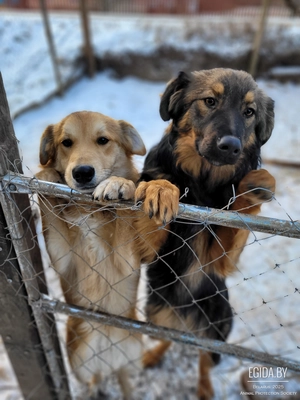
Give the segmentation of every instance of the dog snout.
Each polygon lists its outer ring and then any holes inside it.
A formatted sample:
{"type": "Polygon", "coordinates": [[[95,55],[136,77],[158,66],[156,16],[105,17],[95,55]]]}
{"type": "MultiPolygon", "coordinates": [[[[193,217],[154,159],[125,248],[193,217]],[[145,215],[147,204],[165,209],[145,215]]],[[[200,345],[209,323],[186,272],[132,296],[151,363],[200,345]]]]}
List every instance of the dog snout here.
{"type": "Polygon", "coordinates": [[[75,167],[72,171],[72,175],[74,179],[77,183],[82,184],[88,183],[94,178],[95,174],[95,169],[92,167],[88,165],[82,165],[75,167]]]}
{"type": "Polygon", "coordinates": [[[242,149],[241,142],[237,137],[227,135],[219,139],[217,144],[218,148],[224,156],[226,156],[232,158],[238,157],[241,152],[242,149]]]}

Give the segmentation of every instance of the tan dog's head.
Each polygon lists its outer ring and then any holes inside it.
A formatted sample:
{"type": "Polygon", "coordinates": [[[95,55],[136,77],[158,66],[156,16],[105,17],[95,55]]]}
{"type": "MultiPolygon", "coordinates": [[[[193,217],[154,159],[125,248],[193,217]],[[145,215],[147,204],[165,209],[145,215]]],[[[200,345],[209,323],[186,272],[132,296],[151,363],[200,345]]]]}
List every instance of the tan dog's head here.
{"type": "Polygon", "coordinates": [[[225,165],[234,165],[241,160],[245,151],[252,151],[253,146],[258,150],[270,137],[274,124],[274,102],[259,89],[256,83],[247,72],[229,69],[217,68],[209,70],[198,71],[189,74],[181,72],[178,77],[169,83],[161,99],[160,112],[162,119],[166,121],[172,118],[174,127],[178,130],[180,137],[188,136],[199,156],[203,157],[212,165],[220,166],[225,165]]]}
{"type": "Polygon", "coordinates": [[[72,188],[87,193],[92,192],[99,183],[111,176],[118,176],[133,180],[132,175],[133,168],[131,158],[132,154],[144,155],[146,151],[142,140],[137,131],[127,122],[120,120],[118,121],[97,112],[91,112],[83,111],[70,114],[57,124],[48,126],[42,136],[40,146],[40,164],[45,168],[54,168],[64,179],[67,185],[72,188]]]}

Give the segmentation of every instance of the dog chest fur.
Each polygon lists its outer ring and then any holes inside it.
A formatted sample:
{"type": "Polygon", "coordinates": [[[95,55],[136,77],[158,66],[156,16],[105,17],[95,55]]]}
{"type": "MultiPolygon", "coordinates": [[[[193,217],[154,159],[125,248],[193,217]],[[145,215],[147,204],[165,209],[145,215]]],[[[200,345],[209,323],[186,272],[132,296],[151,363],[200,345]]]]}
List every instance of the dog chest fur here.
{"type": "MultiPolygon", "coordinates": [[[[126,221],[126,215],[118,219],[114,211],[108,212],[95,213],[88,216],[81,215],[81,219],[76,218],[73,211],[69,210],[64,213],[64,218],[68,217],[69,226],[67,240],[64,235],[58,236],[56,230],[49,230],[47,234],[47,240],[49,252],[52,256],[52,261],[54,267],[67,286],[71,287],[76,304],[96,310],[100,310],[120,315],[124,314],[133,307],[135,301],[137,284],[139,277],[139,263],[134,254],[132,241],[128,241],[128,231],[133,228],[126,221]],[[88,294],[83,295],[88,287],[88,294]],[[78,225],[73,225],[76,219],[78,225]],[[53,259],[54,253],[57,257],[53,259]]],[[[68,290],[65,295],[68,299],[68,290]]]]}

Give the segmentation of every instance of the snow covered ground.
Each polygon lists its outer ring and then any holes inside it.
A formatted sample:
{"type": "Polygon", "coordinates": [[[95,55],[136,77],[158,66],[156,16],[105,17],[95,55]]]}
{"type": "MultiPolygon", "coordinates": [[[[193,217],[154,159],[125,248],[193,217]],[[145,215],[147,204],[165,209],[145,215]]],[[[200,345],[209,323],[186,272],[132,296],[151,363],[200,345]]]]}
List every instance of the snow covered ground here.
{"type": "MultiPolygon", "coordinates": [[[[292,358],[300,361],[300,312],[299,301],[300,275],[300,251],[299,240],[255,233],[251,233],[248,245],[242,255],[238,271],[227,281],[230,291],[231,303],[236,313],[234,327],[228,342],[245,346],[257,350],[292,358]]],[[[148,149],[159,140],[166,126],[158,115],[159,95],[164,89],[165,82],[152,82],[130,77],[120,80],[114,80],[108,72],[98,74],[92,81],[84,77],[70,88],[62,98],[54,98],[37,108],[22,114],[14,120],[14,126],[23,160],[24,175],[31,175],[37,171],[39,139],[47,125],[57,122],[71,112],[81,110],[99,111],[114,118],[124,119],[132,123],[142,136],[148,149]]],[[[197,364],[197,350],[175,344],[173,351],[168,352],[164,362],[160,367],[151,370],[133,374],[132,380],[136,388],[134,399],[145,400],[163,399],[170,400],[196,400],[197,364]]],[[[300,129],[299,124],[300,106],[298,100],[300,96],[300,87],[289,83],[283,84],[273,81],[259,81],[259,84],[276,103],[275,113],[276,117],[275,127],[271,140],[263,147],[263,159],[299,162],[300,142],[300,129]]],[[[299,220],[300,210],[299,194],[300,190],[300,169],[276,166],[264,165],[275,177],[277,181],[276,199],[263,207],[262,215],[285,219],[299,220]]],[[[240,373],[248,368],[245,362],[224,356],[222,364],[213,371],[213,380],[216,392],[216,399],[241,400],[240,373]]],[[[18,94],[22,101],[27,96],[27,102],[32,97],[36,101],[44,100],[52,91],[47,89],[48,94],[45,98],[44,75],[37,74],[28,76],[23,73],[19,76],[18,90],[14,89],[11,93],[18,94]]],[[[8,53],[20,52],[20,59],[31,49],[15,48],[9,42],[11,35],[17,32],[2,31],[1,43],[7,43],[8,53]]],[[[7,379],[4,384],[0,383],[0,400],[21,398],[16,389],[4,390],[7,386],[7,379]]],[[[300,399],[300,382],[289,373],[285,389],[289,391],[297,391],[297,397],[292,397],[300,399]]],[[[25,23],[26,29],[20,32],[20,42],[26,33],[32,37],[32,43],[39,39],[41,27],[37,29],[32,23],[32,32],[25,23]]],[[[107,381],[107,390],[111,399],[119,400],[120,394],[113,378],[107,381]]],[[[20,107],[18,97],[8,96],[11,109],[16,110],[20,107]]],[[[5,75],[9,72],[8,58],[1,57],[1,70],[4,64],[4,84],[6,85],[5,75]]],[[[27,70],[34,70],[44,56],[40,53],[41,59],[32,58],[27,70]]],[[[144,159],[140,157],[135,160],[140,168],[144,159]]],[[[70,61],[78,50],[78,43],[70,56],[70,61]]],[[[46,69],[50,75],[51,68],[45,64],[43,68],[35,71],[46,69]]],[[[114,47],[115,43],[112,35],[110,46],[114,47]]],[[[18,75],[18,69],[10,71],[18,75]]],[[[270,396],[265,398],[281,398],[270,396]]]]}
{"type": "MultiPolygon", "coordinates": [[[[193,69],[199,69],[217,62],[226,63],[212,66],[237,65],[242,65],[235,60],[246,58],[251,50],[258,21],[253,17],[229,15],[217,16],[188,16],[184,17],[163,15],[157,16],[92,13],[90,17],[92,42],[94,51],[100,63],[105,63],[107,58],[121,61],[122,67],[130,75],[130,67],[144,77],[148,74],[154,81],[162,78],[166,81],[180,69],[188,64],[193,65],[193,69]],[[138,54],[144,57],[141,61],[130,57],[138,54]],[[151,58],[150,67],[147,62],[151,58]]],[[[9,12],[0,8],[0,69],[6,84],[7,95],[11,105],[11,112],[13,116],[33,104],[38,104],[46,99],[57,90],[42,19],[40,12],[9,12]]],[[[83,51],[83,39],[79,12],[52,12],[49,17],[58,59],[59,69],[64,84],[75,80],[83,73],[83,66],[80,61],[83,51]]],[[[268,21],[262,46],[263,59],[259,62],[266,67],[288,65],[291,61],[293,66],[300,65],[299,47],[300,39],[300,18],[271,17],[268,21]]]]}
{"type": "MultiPolygon", "coordinates": [[[[234,328],[229,341],[255,349],[294,358],[300,360],[300,356],[298,346],[300,342],[299,327],[300,322],[299,301],[299,293],[294,290],[300,286],[299,272],[300,262],[300,251],[297,239],[290,239],[278,236],[266,239],[266,235],[252,233],[248,245],[242,256],[239,271],[228,280],[232,304],[237,314],[234,328]]],[[[165,87],[165,82],[154,83],[132,78],[113,80],[108,73],[101,73],[92,80],[83,78],[70,89],[63,98],[54,98],[39,108],[29,111],[15,119],[14,124],[15,131],[20,143],[20,149],[23,159],[24,174],[28,175],[37,172],[39,139],[47,124],[58,122],[63,117],[74,110],[89,110],[98,111],[116,118],[126,119],[133,124],[142,136],[148,149],[159,140],[166,126],[158,114],[159,95],[165,87]]],[[[174,352],[169,352],[164,365],[159,369],[140,374],[133,378],[139,388],[136,399],[168,398],[180,399],[175,393],[185,394],[188,399],[195,399],[195,390],[197,357],[195,351],[176,345],[174,352]],[[166,385],[168,381],[172,382],[171,386],[166,385]],[[174,380],[174,374],[180,378],[174,380]]],[[[261,81],[260,85],[272,97],[276,100],[276,125],[273,136],[265,146],[264,155],[271,159],[281,158],[284,152],[287,160],[298,161],[300,134],[297,127],[298,109],[292,106],[299,95],[300,88],[291,84],[283,84],[261,81]],[[287,140],[291,141],[286,149],[282,142],[287,140]]],[[[300,185],[300,174],[298,169],[266,166],[277,179],[277,187],[276,200],[264,206],[263,215],[280,218],[298,220],[300,213],[300,205],[298,200],[300,185]]],[[[220,389],[217,399],[225,398],[234,399],[240,398],[239,374],[243,369],[240,361],[225,358],[223,363],[214,371],[215,386],[220,389]]],[[[118,399],[119,394],[110,381],[108,388],[113,398],[118,399]]],[[[300,384],[288,383],[300,391],[300,384]]],[[[142,166],[142,156],[135,161],[142,166]]]]}

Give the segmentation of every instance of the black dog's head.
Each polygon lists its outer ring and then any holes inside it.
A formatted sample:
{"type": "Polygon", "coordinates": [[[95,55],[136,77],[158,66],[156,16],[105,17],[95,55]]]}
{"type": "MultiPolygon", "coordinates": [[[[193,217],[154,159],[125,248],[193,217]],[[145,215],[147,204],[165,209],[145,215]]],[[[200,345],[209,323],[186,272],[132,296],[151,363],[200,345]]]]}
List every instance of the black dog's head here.
{"type": "Polygon", "coordinates": [[[215,68],[217,69],[199,71],[188,74],[181,72],[176,79],[170,82],[161,98],[160,111],[162,119],[166,121],[172,119],[174,128],[178,131],[181,138],[188,137],[197,153],[211,164],[215,166],[234,165],[241,160],[246,149],[255,144],[255,148],[259,148],[270,138],[274,124],[274,101],[264,94],[250,75],[246,72],[229,69],[215,68]]]}

